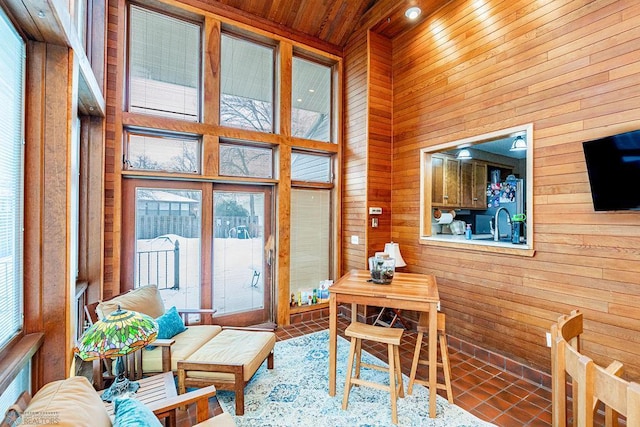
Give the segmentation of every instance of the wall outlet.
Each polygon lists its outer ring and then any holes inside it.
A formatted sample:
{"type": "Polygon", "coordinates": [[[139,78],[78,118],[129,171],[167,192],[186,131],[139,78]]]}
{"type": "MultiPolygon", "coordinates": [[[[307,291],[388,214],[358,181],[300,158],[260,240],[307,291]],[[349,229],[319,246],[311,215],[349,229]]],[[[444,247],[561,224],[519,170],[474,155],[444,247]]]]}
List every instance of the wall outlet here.
{"type": "Polygon", "coordinates": [[[552,344],[551,336],[550,332],[546,332],[546,346],[550,348],[552,344]]]}
{"type": "Polygon", "coordinates": [[[359,245],[359,237],[356,235],[352,235],[351,238],[351,244],[357,245],[358,243],[359,245]]]}
{"type": "Polygon", "coordinates": [[[437,311],[440,311],[441,310],[441,306],[440,301],[438,301],[437,306],[437,311]]]}

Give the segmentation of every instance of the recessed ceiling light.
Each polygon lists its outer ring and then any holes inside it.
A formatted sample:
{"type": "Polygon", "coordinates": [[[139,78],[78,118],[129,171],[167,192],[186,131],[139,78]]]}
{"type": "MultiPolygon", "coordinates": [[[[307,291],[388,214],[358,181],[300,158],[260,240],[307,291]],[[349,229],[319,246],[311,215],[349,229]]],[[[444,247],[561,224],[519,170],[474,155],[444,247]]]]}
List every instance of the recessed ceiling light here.
{"type": "Polygon", "coordinates": [[[314,93],[315,91],[315,89],[310,89],[308,90],[310,93],[314,93]]]}
{"type": "Polygon", "coordinates": [[[405,11],[405,15],[408,19],[413,20],[417,18],[421,13],[421,9],[418,7],[411,7],[405,11]]]}
{"type": "Polygon", "coordinates": [[[298,102],[302,102],[302,98],[298,98],[297,101],[298,102]]]}

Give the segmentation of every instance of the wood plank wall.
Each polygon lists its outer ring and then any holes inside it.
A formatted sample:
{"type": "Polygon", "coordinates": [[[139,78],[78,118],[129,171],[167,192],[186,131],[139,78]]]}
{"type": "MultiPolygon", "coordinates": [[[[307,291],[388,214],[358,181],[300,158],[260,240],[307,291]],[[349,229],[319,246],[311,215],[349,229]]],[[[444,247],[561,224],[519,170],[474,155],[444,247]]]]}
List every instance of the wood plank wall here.
{"type": "Polygon", "coordinates": [[[386,242],[390,241],[392,212],[391,207],[392,170],[389,163],[391,157],[392,139],[392,87],[391,40],[376,33],[368,32],[368,118],[367,171],[368,175],[367,186],[367,207],[382,207],[382,215],[368,215],[367,230],[367,255],[372,256],[377,252],[382,251],[386,242]],[[378,218],[378,227],[374,228],[371,223],[372,218],[378,218]]]}
{"type": "Polygon", "coordinates": [[[345,88],[344,93],[344,129],[345,143],[343,149],[343,157],[342,172],[343,176],[342,199],[342,269],[340,276],[352,269],[366,267],[367,251],[366,242],[368,213],[367,208],[367,99],[368,95],[367,84],[368,79],[367,62],[367,31],[362,31],[350,44],[345,52],[344,71],[345,88]],[[358,236],[360,244],[351,244],[351,236],[358,236]]]}
{"type": "MultiPolygon", "coordinates": [[[[586,140],[640,128],[640,3],[622,0],[589,0],[532,2],[528,0],[470,2],[453,0],[417,27],[393,40],[393,117],[394,135],[393,158],[393,236],[401,245],[409,271],[436,274],[450,334],[548,372],[550,368],[550,353],[545,344],[545,333],[560,314],[578,308],[585,314],[584,352],[602,364],[616,358],[625,364],[625,376],[638,381],[640,374],[640,212],[594,213],[581,143],[586,140]],[[425,147],[526,123],[534,125],[534,163],[535,257],[528,258],[419,245],[419,150],[425,147]]],[[[361,152],[361,138],[347,138],[345,165],[354,163],[353,152],[361,152]]],[[[354,67],[357,56],[351,48],[345,60],[354,67]]],[[[620,183],[637,192],[636,183],[620,183]]],[[[349,87],[349,94],[359,94],[357,87],[349,87]]],[[[357,265],[357,259],[349,259],[348,265],[357,265]]]]}

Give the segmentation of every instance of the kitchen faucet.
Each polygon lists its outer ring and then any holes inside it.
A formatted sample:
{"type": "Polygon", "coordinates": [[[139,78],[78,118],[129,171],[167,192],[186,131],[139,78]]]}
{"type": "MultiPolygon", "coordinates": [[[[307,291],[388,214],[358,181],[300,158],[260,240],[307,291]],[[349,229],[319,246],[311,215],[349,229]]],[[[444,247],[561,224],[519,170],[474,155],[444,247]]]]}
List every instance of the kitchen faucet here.
{"type": "Polygon", "coordinates": [[[511,217],[509,212],[507,208],[503,207],[499,207],[496,212],[495,215],[494,221],[495,227],[494,237],[494,241],[499,241],[500,237],[499,216],[500,212],[504,210],[506,212],[507,216],[507,222],[509,225],[511,221],[511,217]]]}

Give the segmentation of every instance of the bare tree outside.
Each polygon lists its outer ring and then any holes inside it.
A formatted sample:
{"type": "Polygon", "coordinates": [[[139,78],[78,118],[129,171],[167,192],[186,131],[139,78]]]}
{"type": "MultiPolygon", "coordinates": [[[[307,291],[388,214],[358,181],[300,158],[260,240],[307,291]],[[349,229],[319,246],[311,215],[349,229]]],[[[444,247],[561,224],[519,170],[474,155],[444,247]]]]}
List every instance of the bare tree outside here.
{"type": "Polygon", "coordinates": [[[221,123],[227,125],[238,128],[258,131],[263,132],[273,132],[273,112],[272,103],[261,101],[239,96],[224,94],[221,97],[221,123]]]}

